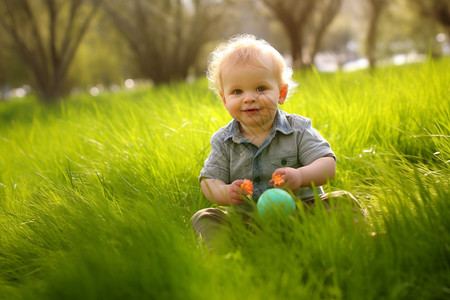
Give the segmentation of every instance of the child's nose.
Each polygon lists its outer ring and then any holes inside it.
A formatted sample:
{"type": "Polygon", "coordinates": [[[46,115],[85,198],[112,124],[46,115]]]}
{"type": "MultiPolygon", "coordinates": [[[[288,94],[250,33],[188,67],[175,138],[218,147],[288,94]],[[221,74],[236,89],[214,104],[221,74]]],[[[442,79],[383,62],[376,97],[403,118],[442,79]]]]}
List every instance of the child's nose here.
{"type": "Polygon", "coordinates": [[[256,101],[257,97],[256,93],[254,92],[249,92],[251,91],[247,92],[246,92],[244,96],[244,102],[252,102],[256,101]]]}

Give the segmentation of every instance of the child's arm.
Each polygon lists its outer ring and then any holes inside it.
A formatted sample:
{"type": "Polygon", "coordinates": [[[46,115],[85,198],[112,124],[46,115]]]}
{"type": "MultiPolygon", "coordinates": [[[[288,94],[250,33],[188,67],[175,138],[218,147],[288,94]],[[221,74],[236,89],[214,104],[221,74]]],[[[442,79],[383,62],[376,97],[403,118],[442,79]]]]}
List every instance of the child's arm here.
{"type": "Polygon", "coordinates": [[[226,184],[222,181],[217,179],[203,179],[201,182],[201,188],[203,193],[207,199],[214,203],[218,205],[234,205],[243,203],[243,200],[241,199],[241,195],[245,195],[245,192],[240,187],[244,180],[236,180],[230,184],[226,184]]]}
{"type": "Polygon", "coordinates": [[[313,182],[315,186],[319,186],[325,184],[328,180],[333,178],[335,173],[335,167],[336,163],[334,158],[330,156],[326,156],[318,159],[306,166],[297,169],[293,168],[282,168],[275,170],[274,174],[279,174],[284,179],[286,184],[288,188],[294,191],[301,187],[306,187],[311,186],[313,182]]]}

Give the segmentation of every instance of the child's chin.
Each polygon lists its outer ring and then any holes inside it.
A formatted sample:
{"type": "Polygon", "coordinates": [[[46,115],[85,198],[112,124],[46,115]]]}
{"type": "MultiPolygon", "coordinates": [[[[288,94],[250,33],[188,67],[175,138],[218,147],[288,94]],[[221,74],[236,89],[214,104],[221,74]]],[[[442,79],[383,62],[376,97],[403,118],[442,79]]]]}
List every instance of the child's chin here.
{"type": "MultiPolygon", "coordinates": [[[[246,122],[244,122],[244,126],[245,125],[249,127],[263,127],[268,124],[270,123],[271,124],[270,120],[259,118],[257,119],[255,118],[246,122]]],[[[272,121],[273,123],[273,120],[272,121]]]]}

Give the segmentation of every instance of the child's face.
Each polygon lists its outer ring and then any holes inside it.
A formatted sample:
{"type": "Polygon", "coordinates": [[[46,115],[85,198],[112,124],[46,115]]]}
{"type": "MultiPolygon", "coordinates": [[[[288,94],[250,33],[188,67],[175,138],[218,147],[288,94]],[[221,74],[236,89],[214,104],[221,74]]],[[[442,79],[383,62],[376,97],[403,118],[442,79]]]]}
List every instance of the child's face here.
{"type": "Polygon", "coordinates": [[[228,67],[223,68],[221,77],[223,92],[221,96],[225,107],[230,114],[235,120],[239,121],[244,130],[251,132],[256,132],[267,131],[271,128],[275,118],[277,110],[277,104],[283,104],[286,98],[287,92],[287,85],[281,85],[274,70],[274,64],[270,56],[266,55],[263,60],[265,67],[251,65],[249,64],[232,68],[228,67]]]}

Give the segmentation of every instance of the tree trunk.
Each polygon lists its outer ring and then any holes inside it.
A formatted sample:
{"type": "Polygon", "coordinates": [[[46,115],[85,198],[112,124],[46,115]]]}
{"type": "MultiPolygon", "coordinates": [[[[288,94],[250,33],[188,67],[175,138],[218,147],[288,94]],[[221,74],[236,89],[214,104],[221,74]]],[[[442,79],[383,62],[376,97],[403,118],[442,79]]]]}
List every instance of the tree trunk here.
{"type": "Polygon", "coordinates": [[[380,16],[382,11],[387,3],[386,0],[369,0],[370,7],[369,18],[369,25],[366,40],[366,53],[369,64],[370,69],[373,70],[376,68],[376,47],[377,29],[380,16]]]}
{"type": "Polygon", "coordinates": [[[286,28],[289,38],[291,45],[291,47],[292,63],[294,67],[303,67],[304,63],[303,59],[303,55],[302,42],[301,43],[302,38],[301,36],[294,27],[289,27],[291,28],[286,28]]]}
{"type": "Polygon", "coordinates": [[[1,0],[0,5],[0,25],[10,41],[8,48],[14,51],[26,64],[31,75],[31,85],[42,102],[50,103],[58,101],[65,91],[65,87],[68,70],[84,35],[102,0],[71,0],[65,5],[60,5],[54,1],[47,1],[41,6],[30,0],[1,0]]]}
{"type": "Polygon", "coordinates": [[[321,11],[319,21],[318,28],[314,36],[312,49],[310,53],[310,64],[314,64],[315,57],[319,50],[324,36],[328,27],[329,27],[341,8],[342,0],[331,0],[323,4],[325,8],[321,11]]]}

